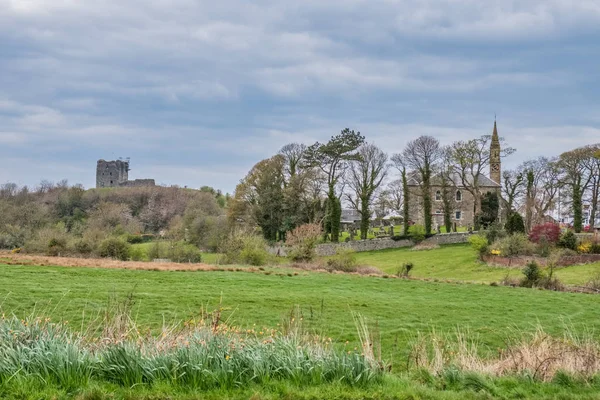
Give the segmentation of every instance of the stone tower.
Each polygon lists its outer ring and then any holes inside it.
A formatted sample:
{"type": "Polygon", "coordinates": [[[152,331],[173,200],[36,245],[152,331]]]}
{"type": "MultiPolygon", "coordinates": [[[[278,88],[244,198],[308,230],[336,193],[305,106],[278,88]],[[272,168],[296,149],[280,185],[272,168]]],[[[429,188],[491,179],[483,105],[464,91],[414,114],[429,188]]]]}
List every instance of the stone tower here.
{"type": "Polygon", "coordinates": [[[129,161],[115,160],[117,161],[106,161],[102,159],[97,161],[96,182],[96,188],[109,187],[117,187],[128,182],[129,165],[129,161]]]}
{"type": "Polygon", "coordinates": [[[501,147],[498,133],[497,128],[496,120],[495,119],[494,124],[492,139],[490,149],[490,179],[499,184],[501,184],[501,157],[500,155],[501,151],[501,147]]]}

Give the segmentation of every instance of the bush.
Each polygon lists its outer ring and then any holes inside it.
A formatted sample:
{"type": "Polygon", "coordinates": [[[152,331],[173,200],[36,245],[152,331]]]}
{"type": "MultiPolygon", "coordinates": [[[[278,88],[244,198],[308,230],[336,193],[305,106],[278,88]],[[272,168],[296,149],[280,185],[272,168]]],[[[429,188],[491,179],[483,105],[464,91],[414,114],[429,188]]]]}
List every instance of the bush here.
{"type": "Polygon", "coordinates": [[[412,238],[408,235],[395,235],[390,237],[393,241],[409,240],[412,238]]]}
{"type": "Polygon", "coordinates": [[[419,243],[426,239],[425,230],[425,228],[421,225],[413,225],[409,228],[408,232],[410,237],[415,243],[419,243]]]}
{"type": "Polygon", "coordinates": [[[131,246],[130,250],[129,251],[129,256],[132,261],[146,261],[146,254],[143,248],[142,248],[138,246],[131,246]]]}
{"type": "Polygon", "coordinates": [[[127,242],[131,244],[137,244],[144,243],[144,238],[140,235],[129,234],[125,236],[127,242]]]}
{"type": "Polygon", "coordinates": [[[578,241],[577,237],[573,231],[569,230],[566,231],[566,232],[562,234],[558,242],[558,244],[560,247],[576,251],[577,249],[577,245],[578,241]]]}
{"type": "Polygon", "coordinates": [[[288,234],[286,244],[292,246],[291,251],[288,253],[292,260],[299,262],[305,262],[312,261],[316,256],[315,248],[322,235],[321,224],[305,224],[296,228],[288,234]]]}
{"type": "Polygon", "coordinates": [[[600,243],[592,243],[590,251],[591,254],[600,254],[600,243]]]}
{"type": "Polygon", "coordinates": [[[523,219],[521,215],[516,212],[512,212],[509,216],[505,226],[507,233],[511,235],[517,233],[525,233],[525,227],[523,219]]]}
{"type": "Polygon", "coordinates": [[[477,251],[481,260],[483,260],[484,256],[489,252],[489,245],[488,240],[485,236],[481,235],[471,235],[468,240],[471,245],[473,249],[477,251]]]}
{"type": "Polygon", "coordinates": [[[560,228],[558,224],[552,223],[547,223],[534,226],[529,234],[529,240],[535,243],[539,243],[544,240],[550,244],[555,244],[559,242],[560,236],[560,228]]]}
{"type": "Polygon", "coordinates": [[[183,242],[175,242],[170,245],[168,254],[168,258],[173,262],[180,263],[198,263],[202,261],[202,253],[199,248],[192,244],[188,244],[183,242]]]}
{"type": "Polygon", "coordinates": [[[543,275],[541,270],[538,264],[534,262],[530,262],[522,271],[525,276],[524,280],[522,282],[522,286],[528,287],[532,287],[541,279],[543,275]]]}
{"type": "Polygon", "coordinates": [[[129,259],[129,252],[131,247],[124,239],[116,237],[111,237],[104,240],[100,243],[99,249],[99,253],[101,257],[118,259],[124,261],[129,259]]]}
{"type": "Polygon", "coordinates": [[[64,254],[66,249],[67,249],[67,242],[66,238],[62,237],[54,237],[49,240],[47,248],[47,255],[52,256],[57,256],[61,254],[64,254]]]}
{"type": "Polygon", "coordinates": [[[411,262],[406,262],[408,263],[404,263],[398,270],[397,274],[395,274],[399,277],[401,276],[404,277],[408,277],[411,271],[414,267],[414,264],[411,262]]]}
{"type": "Polygon", "coordinates": [[[331,258],[327,260],[327,265],[330,270],[336,270],[346,272],[355,272],[357,269],[357,262],[355,252],[354,250],[346,248],[338,248],[336,251],[336,255],[331,258]]]}
{"type": "Polygon", "coordinates": [[[88,255],[92,253],[95,249],[93,243],[86,239],[81,238],[83,239],[76,240],[73,244],[73,248],[76,253],[84,255],[88,255]]]}
{"type": "Polygon", "coordinates": [[[269,258],[269,254],[266,249],[267,243],[261,236],[242,232],[238,232],[231,235],[221,244],[221,252],[225,253],[221,261],[223,264],[233,264],[237,263],[246,264],[257,266],[265,265],[269,258]]]}
{"type": "Polygon", "coordinates": [[[530,255],[534,254],[535,246],[528,239],[527,235],[520,233],[516,233],[498,241],[494,245],[494,247],[500,250],[501,255],[508,257],[530,255]]]}
{"type": "Polygon", "coordinates": [[[492,244],[498,240],[503,238],[506,237],[506,232],[502,229],[500,224],[496,223],[492,223],[494,224],[489,225],[487,229],[484,232],[488,242],[488,244],[492,244]]]}
{"type": "Polygon", "coordinates": [[[577,251],[580,253],[584,254],[588,254],[591,252],[592,248],[592,243],[590,242],[583,242],[577,246],[577,251]]]}

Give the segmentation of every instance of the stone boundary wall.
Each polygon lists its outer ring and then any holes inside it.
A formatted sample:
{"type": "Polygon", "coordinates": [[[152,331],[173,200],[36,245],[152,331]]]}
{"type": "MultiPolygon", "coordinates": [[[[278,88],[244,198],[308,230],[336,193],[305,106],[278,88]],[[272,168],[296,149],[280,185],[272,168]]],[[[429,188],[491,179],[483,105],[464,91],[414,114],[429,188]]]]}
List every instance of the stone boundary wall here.
{"type": "MultiPolygon", "coordinates": [[[[316,246],[316,252],[318,256],[330,256],[335,255],[338,248],[343,249],[351,249],[357,252],[362,252],[407,247],[411,247],[414,243],[410,240],[403,240],[395,241],[389,238],[380,238],[382,239],[360,240],[338,243],[329,243],[321,244],[316,246]]],[[[457,233],[437,234],[425,240],[424,243],[431,244],[437,244],[441,245],[450,244],[467,243],[469,237],[472,233],[461,232],[457,233]]],[[[280,256],[287,256],[287,248],[284,246],[272,246],[268,248],[269,253],[280,256]]]]}

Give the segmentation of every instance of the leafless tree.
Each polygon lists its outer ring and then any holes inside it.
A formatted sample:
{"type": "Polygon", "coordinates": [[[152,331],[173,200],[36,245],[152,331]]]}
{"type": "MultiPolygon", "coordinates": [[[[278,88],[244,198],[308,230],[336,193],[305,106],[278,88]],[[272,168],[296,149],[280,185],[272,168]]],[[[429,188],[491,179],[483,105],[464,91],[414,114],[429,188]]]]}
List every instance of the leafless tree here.
{"type": "Polygon", "coordinates": [[[350,164],[348,184],[350,189],[356,197],[349,195],[347,196],[348,200],[361,215],[361,239],[366,239],[370,223],[371,207],[374,193],[380,187],[388,172],[388,156],[383,151],[373,144],[365,143],[358,150],[358,159],[350,164]]]}
{"type": "MultiPolygon", "coordinates": [[[[481,211],[481,202],[482,198],[481,185],[482,178],[489,169],[491,156],[490,149],[492,135],[484,135],[479,138],[465,141],[458,141],[452,144],[449,149],[455,175],[456,179],[455,185],[463,187],[469,192],[474,200],[474,226],[478,228],[479,222],[479,215],[481,211]]],[[[513,153],[515,149],[506,146],[502,146],[501,157],[505,157],[513,153]]]]}
{"type": "Polygon", "coordinates": [[[431,187],[431,180],[432,174],[441,158],[443,154],[443,150],[438,140],[430,136],[422,136],[408,143],[402,154],[403,161],[409,169],[419,174],[421,194],[423,201],[423,208],[426,234],[430,234],[432,230],[432,210],[431,187]]]}

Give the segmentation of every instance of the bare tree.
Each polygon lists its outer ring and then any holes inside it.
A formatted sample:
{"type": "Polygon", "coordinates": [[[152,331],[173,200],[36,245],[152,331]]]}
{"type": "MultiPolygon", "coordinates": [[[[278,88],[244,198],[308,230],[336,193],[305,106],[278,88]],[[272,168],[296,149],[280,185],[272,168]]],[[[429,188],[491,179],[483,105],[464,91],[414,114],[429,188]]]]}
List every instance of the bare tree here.
{"type": "Polygon", "coordinates": [[[388,156],[383,151],[373,144],[365,143],[358,150],[359,159],[350,164],[348,185],[356,197],[349,195],[347,198],[354,208],[359,211],[361,218],[360,228],[361,230],[361,239],[366,239],[370,223],[371,205],[375,191],[380,187],[388,172],[388,156]]]}
{"type": "MultiPolygon", "coordinates": [[[[482,192],[480,187],[482,178],[489,169],[491,156],[490,147],[492,139],[492,135],[484,135],[479,138],[465,141],[457,141],[450,146],[450,157],[452,161],[457,181],[454,185],[463,187],[469,192],[474,200],[474,226],[478,228],[481,209],[482,192]]],[[[502,146],[501,157],[505,157],[513,153],[515,149],[506,146],[502,146]]]]}
{"type": "Polygon", "coordinates": [[[506,217],[514,210],[516,201],[523,195],[525,186],[525,177],[522,171],[507,170],[503,172],[503,177],[502,198],[505,204],[505,209],[507,214],[506,217]]]}
{"type": "Polygon", "coordinates": [[[527,188],[521,191],[524,198],[522,202],[525,209],[525,221],[526,229],[529,230],[533,225],[541,223],[549,211],[557,204],[558,196],[561,185],[560,178],[561,172],[558,166],[556,158],[550,159],[543,157],[537,159],[526,161],[517,169],[524,178],[524,187],[527,188]]]}
{"type": "Polygon", "coordinates": [[[284,172],[288,178],[294,177],[299,171],[302,165],[302,160],[307,147],[303,144],[295,143],[291,143],[282,147],[279,153],[283,156],[285,161],[284,172]]]}
{"type": "Polygon", "coordinates": [[[590,184],[592,178],[588,173],[585,164],[588,159],[594,155],[588,147],[582,147],[561,154],[559,158],[558,164],[562,171],[562,182],[568,190],[570,194],[570,204],[573,214],[573,225],[575,232],[581,232],[583,227],[583,196],[590,184]]]}
{"type": "Polygon", "coordinates": [[[403,162],[412,170],[419,174],[421,194],[423,201],[423,208],[426,234],[431,234],[432,230],[432,210],[431,187],[431,178],[436,166],[443,154],[443,150],[438,140],[430,136],[422,136],[408,143],[402,154],[403,162]]]}

